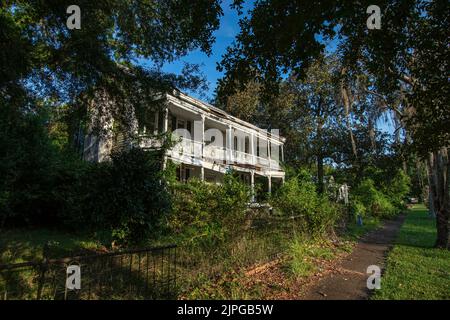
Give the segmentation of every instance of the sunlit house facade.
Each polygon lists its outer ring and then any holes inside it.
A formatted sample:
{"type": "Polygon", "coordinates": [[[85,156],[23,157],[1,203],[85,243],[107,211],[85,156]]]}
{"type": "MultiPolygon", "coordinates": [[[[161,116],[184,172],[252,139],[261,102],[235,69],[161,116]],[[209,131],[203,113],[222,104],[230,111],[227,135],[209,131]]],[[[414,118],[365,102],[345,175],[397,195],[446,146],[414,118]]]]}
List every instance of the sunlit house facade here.
{"type": "MultiPolygon", "coordinates": [[[[246,183],[254,188],[256,183],[260,184],[265,192],[271,192],[274,185],[280,185],[284,181],[285,173],[282,168],[284,145],[285,139],[280,136],[277,130],[268,131],[232,116],[220,109],[175,90],[172,94],[166,94],[160,97],[163,107],[161,111],[156,111],[144,128],[136,129],[136,133],[140,138],[137,143],[140,148],[151,150],[159,147],[161,143],[154,137],[160,133],[171,132],[176,142],[175,146],[166,152],[164,162],[171,161],[179,165],[177,174],[178,180],[185,181],[194,177],[207,182],[220,183],[225,173],[229,170],[234,170],[246,183]]],[[[89,133],[85,139],[83,155],[86,160],[95,161],[102,161],[106,159],[114,147],[114,139],[105,137],[100,139],[89,133]]]]}

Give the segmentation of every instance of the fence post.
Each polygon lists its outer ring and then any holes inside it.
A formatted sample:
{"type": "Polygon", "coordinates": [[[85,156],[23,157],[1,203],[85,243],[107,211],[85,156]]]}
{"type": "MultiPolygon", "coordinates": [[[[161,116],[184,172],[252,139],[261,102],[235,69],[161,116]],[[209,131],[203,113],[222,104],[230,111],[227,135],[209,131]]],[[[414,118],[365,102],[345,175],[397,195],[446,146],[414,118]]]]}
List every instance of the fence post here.
{"type": "Polygon", "coordinates": [[[45,274],[48,266],[49,248],[48,242],[44,244],[43,249],[43,259],[39,266],[38,286],[37,295],[37,300],[40,300],[42,295],[42,291],[45,281],[45,274]]]}

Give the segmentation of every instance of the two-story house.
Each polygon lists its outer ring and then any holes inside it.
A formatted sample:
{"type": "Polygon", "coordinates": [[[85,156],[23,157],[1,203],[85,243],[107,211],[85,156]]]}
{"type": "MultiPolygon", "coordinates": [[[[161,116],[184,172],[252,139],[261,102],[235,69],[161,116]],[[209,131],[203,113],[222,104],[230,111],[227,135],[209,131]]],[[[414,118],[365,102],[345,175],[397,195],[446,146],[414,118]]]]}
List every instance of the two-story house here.
{"type": "MultiPolygon", "coordinates": [[[[165,154],[165,162],[169,159],[178,164],[177,176],[182,182],[194,177],[209,182],[220,183],[226,171],[232,169],[239,173],[242,179],[253,188],[256,183],[261,184],[266,192],[271,192],[274,184],[280,185],[284,180],[285,174],[280,164],[283,160],[283,147],[285,140],[279,135],[277,130],[268,131],[234,117],[222,110],[178,91],[174,90],[172,94],[164,94],[159,98],[164,106],[161,111],[157,111],[137,133],[141,137],[138,141],[140,147],[147,149],[158,148],[158,142],[154,138],[157,133],[172,132],[172,136],[176,138],[177,144],[165,154]]],[[[106,159],[114,146],[114,142],[109,138],[97,138],[92,135],[87,135],[84,147],[84,158],[91,161],[101,161],[106,159]]]]}

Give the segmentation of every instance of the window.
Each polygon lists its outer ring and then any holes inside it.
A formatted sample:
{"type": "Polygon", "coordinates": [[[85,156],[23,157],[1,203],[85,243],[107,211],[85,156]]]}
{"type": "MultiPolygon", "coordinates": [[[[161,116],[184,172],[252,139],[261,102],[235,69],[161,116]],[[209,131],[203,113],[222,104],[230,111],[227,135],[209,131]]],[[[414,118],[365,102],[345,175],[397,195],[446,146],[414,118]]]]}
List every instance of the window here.
{"type": "Polygon", "coordinates": [[[180,119],[177,119],[177,122],[176,129],[184,129],[186,124],[184,120],[180,119]]]}
{"type": "Polygon", "coordinates": [[[256,142],[257,147],[256,154],[259,158],[260,155],[260,141],[259,137],[257,137],[256,142]]]}
{"type": "Polygon", "coordinates": [[[207,146],[213,143],[214,143],[214,142],[216,138],[215,136],[211,136],[210,140],[209,141],[205,141],[205,145],[207,146]]]}
{"type": "Polygon", "coordinates": [[[170,114],[170,120],[169,122],[170,126],[169,131],[171,132],[175,130],[176,128],[176,117],[174,115],[170,114]]]}
{"type": "Polygon", "coordinates": [[[138,122],[138,130],[139,134],[153,134],[156,129],[156,120],[157,120],[155,112],[147,111],[138,122]]]}
{"type": "Polygon", "coordinates": [[[185,181],[187,182],[189,179],[191,174],[189,173],[191,173],[191,169],[187,168],[185,170],[185,181]]]}
{"type": "Polygon", "coordinates": [[[249,154],[250,152],[250,138],[247,136],[245,136],[244,151],[245,153],[249,154]]]}
{"type": "Polygon", "coordinates": [[[186,124],[186,128],[188,132],[192,135],[191,126],[191,121],[187,121],[186,124]]]}

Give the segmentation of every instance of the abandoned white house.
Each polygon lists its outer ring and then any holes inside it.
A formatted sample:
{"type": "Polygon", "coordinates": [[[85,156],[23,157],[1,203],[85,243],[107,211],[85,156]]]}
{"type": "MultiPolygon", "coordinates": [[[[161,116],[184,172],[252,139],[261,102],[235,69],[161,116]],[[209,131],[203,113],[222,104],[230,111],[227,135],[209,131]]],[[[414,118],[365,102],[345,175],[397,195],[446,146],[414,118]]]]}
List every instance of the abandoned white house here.
{"type": "MultiPolygon", "coordinates": [[[[165,102],[162,111],[156,111],[145,128],[141,128],[137,134],[141,136],[138,143],[141,148],[150,149],[158,147],[158,141],[154,137],[157,133],[172,132],[177,139],[177,144],[166,153],[165,157],[180,165],[176,176],[182,181],[195,177],[205,181],[220,183],[224,174],[231,169],[236,171],[243,180],[254,189],[255,183],[261,184],[266,192],[270,193],[274,184],[280,185],[284,180],[285,174],[280,164],[283,160],[283,147],[285,139],[278,135],[278,130],[268,131],[232,116],[220,109],[175,90],[172,94],[165,94],[160,98],[165,102]],[[152,134],[148,139],[147,134],[152,134]]],[[[100,138],[88,133],[85,139],[83,155],[86,160],[95,161],[102,161],[107,158],[114,146],[111,138],[100,138]]]]}

